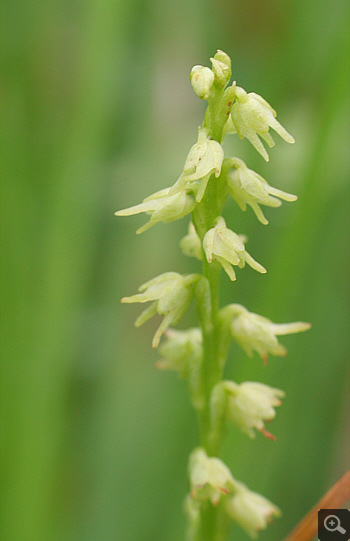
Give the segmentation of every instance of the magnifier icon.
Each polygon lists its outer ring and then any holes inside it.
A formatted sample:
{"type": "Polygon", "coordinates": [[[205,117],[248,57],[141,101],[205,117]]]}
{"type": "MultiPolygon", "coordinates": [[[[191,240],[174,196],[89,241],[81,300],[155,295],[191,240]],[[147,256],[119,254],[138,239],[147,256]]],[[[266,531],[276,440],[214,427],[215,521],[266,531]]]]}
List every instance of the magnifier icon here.
{"type": "Polygon", "coordinates": [[[327,530],[331,532],[339,531],[341,534],[345,534],[346,530],[341,526],[340,519],[335,515],[329,515],[325,518],[324,523],[324,525],[327,530]]]}

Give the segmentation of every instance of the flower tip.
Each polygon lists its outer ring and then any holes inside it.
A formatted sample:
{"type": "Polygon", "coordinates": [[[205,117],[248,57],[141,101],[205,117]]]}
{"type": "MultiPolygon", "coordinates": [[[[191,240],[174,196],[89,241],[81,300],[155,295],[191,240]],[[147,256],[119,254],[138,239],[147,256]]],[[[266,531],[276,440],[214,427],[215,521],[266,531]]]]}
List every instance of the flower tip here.
{"type": "Polygon", "coordinates": [[[260,429],[260,431],[266,438],[271,440],[274,441],[276,440],[276,436],[269,432],[265,430],[264,426],[263,428],[260,429]]]}

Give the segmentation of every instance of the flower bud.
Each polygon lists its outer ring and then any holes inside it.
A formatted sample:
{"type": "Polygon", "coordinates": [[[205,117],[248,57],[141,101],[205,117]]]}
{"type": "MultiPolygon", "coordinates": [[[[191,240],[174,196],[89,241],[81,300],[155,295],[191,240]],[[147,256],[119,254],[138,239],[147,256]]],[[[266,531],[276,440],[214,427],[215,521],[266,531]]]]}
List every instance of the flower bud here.
{"type": "Polygon", "coordinates": [[[202,247],[200,239],[198,236],[194,226],[192,222],[190,222],[187,235],[181,239],[180,243],[180,247],[184,255],[190,257],[194,257],[200,261],[203,259],[202,252],[202,247]]]}
{"type": "Polygon", "coordinates": [[[207,232],[203,240],[203,248],[208,262],[211,263],[213,259],[220,263],[229,277],[233,281],[237,279],[232,265],[236,265],[242,268],[248,263],[254,269],[261,273],[266,273],[266,269],[252,258],[245,249],[243,241],[244,237],[238,235],[226,227],[225,220],[221,217],[217,217],[214,223],[214,227],[207,232]]]}
{"type": "Polygon", "coordinates": [[[147,321],[157,313],[165,317],[156,332],[153,339],[152,345],[155,349],[159,344],[160,338],[164,332],[169,326],[177,323],[188,309],[193,295],[190,285],[198,279],[196,275],[190,275],[184,276],[174,272],[169,272],[160,275],[139,287],[140,293],[129,297],[125,297],[120,301],[124,303],[146,302],[153,301],[151,305],[141,313],[134,325],[139,326],[147,321]]]}
{"type": "Polygon", "coordinates": [[[276,131],[287,143],[295,143],[294,139],[283,127],[276,119],[277,113],[263,98],[254,92],[247,94],[244,88],[236,87],[236,101],[232,107],[231,112],[232,121],[235,129],[242,140],[245,136],[267,162],[269,159],[268,154],[259,137],[265,140],[269,147],[273,147],[275,143],[269,131],[270,127],[276,131]]]}
{"type": "Polygon", "coordinates": [[[232,321],[231,327],[233,336],[236,341],[250,357],[255,350],[262,358],[266,363],[268,352],[274,355],[283,356],[287,354],[287,349],[278,342],[277,336],[291,334],[306,331],[312,326],[309,323],[301,322],[282,324],[275,324],[268,319],[257,314],[250,312],[243,306],[236,304],[225,307],[227,314],[231,313],[232,321]]]}
{"type": "Polygon", "coordinates": [[[202,65],[197,65],[192,68],[190,75],[191,84],[194,91],[196,95],[202,99],[208,99],[210,96],[210,91],[214,81],[214,73],[210,68],[201,66],[202,65]]]}
{"type": "Polygon", "coordinates": [[[279,509],[267,499],[257,493],[251,491],[243,483],[237,483],[237,488],[234,495],[229,497],[225,500],[225,509],[228,515],[242,527],[252,539],[256,539],[259,531],[265,529],[274,516],[278,518],[281,514],[279,509]]]}
{"type": "Polygon", "coordinates": [[[230,194],[244,212],[248,204],[253,210],[259,221],[265,225],[269,223],[265,217],[259,205],[261,204],[272,207],[278,207],[282,204],[278,197],[286,201],[295,201],[298,197],[277,189],[270,186],[264,178],[257,173],[248,168],[244,162],[237,158],[228,158],[227,162],[231,167],[227,174],[227,180],[228,190],[230,194]]]}
{"type": "Polygon", "coordinates": [[[189,472],[192,498],[201,501],[210,500],[213,505],[217,505],[223,495],[229,494],[236,484],[229,469],[220,459],[213,457],[208,457],[204,449],[198,448],[191,453],[189,460],[189,472]]]}
{"type": "Polygon", "coordinates": [[[220,88],[224,88],[230,80],[232,74],[231,67],[231,59],[227,54],[220,50],[218,50],[214,57],[210,59],[212,63],[212,69],[214,73],[215,77],[214,84],[220,88]]]}
{"type": "Polygon", "coordinates": [[[188,379],[189,388],[192,402],[195,408],[198,409],[203,406],[203,394],[201,386],[200,368],[203,356],[202,333],[199,328],[194,328],[184,331],[179,331],[172,329],[168,329],[165,334],[167,340],[160,345],[160,353],[162,357],[155,365],[162,370],[170,370],[178,372],[180,377],[188,379]]]}

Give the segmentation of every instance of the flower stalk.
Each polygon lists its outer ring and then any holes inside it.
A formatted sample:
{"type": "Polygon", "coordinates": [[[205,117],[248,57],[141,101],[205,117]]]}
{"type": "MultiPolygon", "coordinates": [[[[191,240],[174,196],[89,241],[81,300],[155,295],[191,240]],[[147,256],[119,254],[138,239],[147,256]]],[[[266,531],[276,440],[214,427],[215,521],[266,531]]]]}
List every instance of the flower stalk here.
{"type": "Polygon", "coordinates": [[[139,229],[138,234],[160,222],[167,223],[191,214],[189,233],[179,242],[183,253],[202,261],[202,274],[183,275],[173,272],[167,272],[143,284],[137,294],[121,299],[126,303],[151,303],[136,320],[137,327],[158,313],[163,318],[151,342],[154,348],[160,347],[161,358],[156,365],[163,370],[172,370],[188,381],[191,401],[198,415],[200,431],[200,446],[191,453],[189,461],[190,493],[184,506],[188,517],[188,541],[227,541],[232,524],[237,523],[253,540],[273,517],[281,516],[279,509],[264,497],[252,491],[234,478],[229,468],[220,458],[220,447],[228,426],[233,425],[253,439],[258,431],[270,440],[275,437],[265,429],[265,422],[272,421],[284,395],[284,391],[256,382],[236,382],[222,379],[232,339],[236,341],[250,357],[256,351],[266,363],[268,354],[285,355],[287,350],[278,341],[277,336],[304,331],[311,326],[307,323],[276,324],[248,310],[240,304],[233,304],[220,308],[220,276],[222,268],[232,282],[236,280],[235,266],[243,269],[246,263],[257,272],[266,274],[266,269],[245,250],[246,238],[230,229],[222,216],[226,197],[231,196],[242,210],[250,206],[261,224],[268,223],[259,205],[278,207],[282,200],[294,201],[296,196],[270,186],[264,178],[250,169],[238,157],[225,157],[222,142],[227,135],[235,133],[241,138],[246,137],[265,160],[270,159],[261,139],[271,148],[274,144],[269,128],[273,129],[289,144],[295,140],[276,119],[276,113],[262,97],[229,83],[231,78],[231,59],[220,49],[211,59],[212,67],[195,66],[190,73],[192,88],[198,97],[208,102],[203,124],[199,127],[197,142],[191,147],[179,178],[173,185],[145,198],[141,204],[116,212],[119,217],[145,212],[151,219],[139,229]],[[170,327],[177,324],[188,308],[193,299],[195,303],[199,326],[188,330],[176,331],[170,327]]]}

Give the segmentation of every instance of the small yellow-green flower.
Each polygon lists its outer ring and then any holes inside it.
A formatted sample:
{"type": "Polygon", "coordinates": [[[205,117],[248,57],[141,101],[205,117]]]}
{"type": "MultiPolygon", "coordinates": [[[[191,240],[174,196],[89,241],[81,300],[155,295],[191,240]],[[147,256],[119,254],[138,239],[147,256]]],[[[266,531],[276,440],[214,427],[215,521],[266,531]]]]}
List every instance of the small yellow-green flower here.
{"type": "Polygon", "coordinates": [[[250,357],[255,350],[263,359],[266,363],[268,353],[279,356],[284,356],[287,352],[286,348],[278,342],[277,336],[282,335],[292,334],[308,330],[312,326],[308,323],[302,322],[297,322],[282,324],[275,324],[268,319],[257,314],[250,312],[241,305],[235,304],[223,309],[231,313],[232,321],[231,327],[233,336],[236,341],[250,357]]]}
{"type": "Polygon", "coordinates": [[[266,269],[251,257],[249,253],[245,250],[244,241],[244,237],[238,235],[226,227],[225,220],[221,217],[216,218],[214,227],[207,232],[203,240],[203,247],[208,262],[210,263],[214,260],[218,261],[222,266],[232,281],[236,280],[236,276],[232,265],[236,265],[243,268],[247,262],[252,268],[261,273],[266,273],[266,269]]]}
{"type": "Polygon", "coordinates": [[[260,136],[271,148],[275,144],[269,130],[270,127],[276,131],[287,143],[295,143],[294,139],[276,119],[277,113],[261,96],[253,92],[247,94],[243,88],[236,87],[236,102],[232,105],[231,114],[233,126],[241,139],[247,138],[254,147],[267,162],[269,159],[268,154],[259,137],[260,136]]]}
{"type": "Polygon", "coordinates": [[[212,393],[211,402],[211,413],[214,420],[219,415],[224,415],[227,419],[252,438],[256,437],[253,429],[257,429],[270,439],[274,439],[274,436],[265,430],[265,422],[272,421],[275,417],[276,413],[274,408],[281,405],[281,400],[284,396],[284,391],[256,382],[246,382],[239,384],[232,381],[222,381],[215,386],[212,393]],[[219,409],[224,411],[215,411],[219,409]]]}
{"type": "Polygon", "coordinates": [[[140,293],[132,296],[122,298],[121,302],[126,303],[134,303],[138,302],[143,303],[152,301],[152,304],[140,314],[135,323],[137,327],[141,325],[147,321],[157,313],[165,317],[156,332],[153,339],[152,345],[155,349],[159,344],[160,338],[164,332],[169,326],[177,323],[188,309],[193,295],[191,286],[197,279],[197,275],[190,275],[184,276],[174,272],[169,272],[160,275],[144,284],[139,287],[140,293]]]}
{"type": "Polygon", "coordinates": [[[250,490],[242,483],[236,482],[236,489],[234,495],[225,499],[225,509],[228,515],[242,527],[252,539],[258,538],[258,532],[266,528],[268,523],[272,521],[273,517],[277,517],[281,516],[280,510],[266,498],[250,490]]]}
{"type": "Polygon", "coordinates": [[[217,141],[210,139],[206,128],[199,128],[198,136],[198,140],[196,144],[191,147],[184,166],[183,172],[178,180],[170,190],[170,195],[182,190],[186,187],[191,189],[196,192],[196,202],[201,201],[210,177],[214,173],[216,178],[220,175],[224,154],[222,146],[217,141]]]}
{"type": "Polygon", "coordinates": [[[264,178],[257,173],[247,167],[243,161],[237,158],[227,158],[227,165],[231,167],[226,176],[227,180],[228,190],[230,194],[237,203],[241,209],[245,211],[248,204],[251,207],[260,222],[265,225],[269,223],[265,217],[259,205],[264,205],[272,207],[278,207],[282,204],[278,198],[288,201],[295,201],[298,197],[270,186],[264,178]]]}
{"type": "Polygon", "coordinates": [[[116,212],[115,215],[120,216],[127,216],[137,214],[144,212],[151,216],[150,221],[137,230],[137,233],[141,233],[157,223],[162,222],[167,223],[181,218],[192,212],[196,204],[193,194],[187,190],[182,190],[174,194],[170,194],[171,188],[165,188],[145,198],[142,203],[116,212]]]}
{"type": "Polygon", "coordinates": [[[235,481],[229,469],[222,460],[215,457],[208,457],[204,449],[198,448],[191,453],[189,460],[189,473],[191,489],[191,497],[200,501],[210,500],[214,506],[218,504],[222,496],[230,493],[233,489],[235,485],[235,481]]]}

